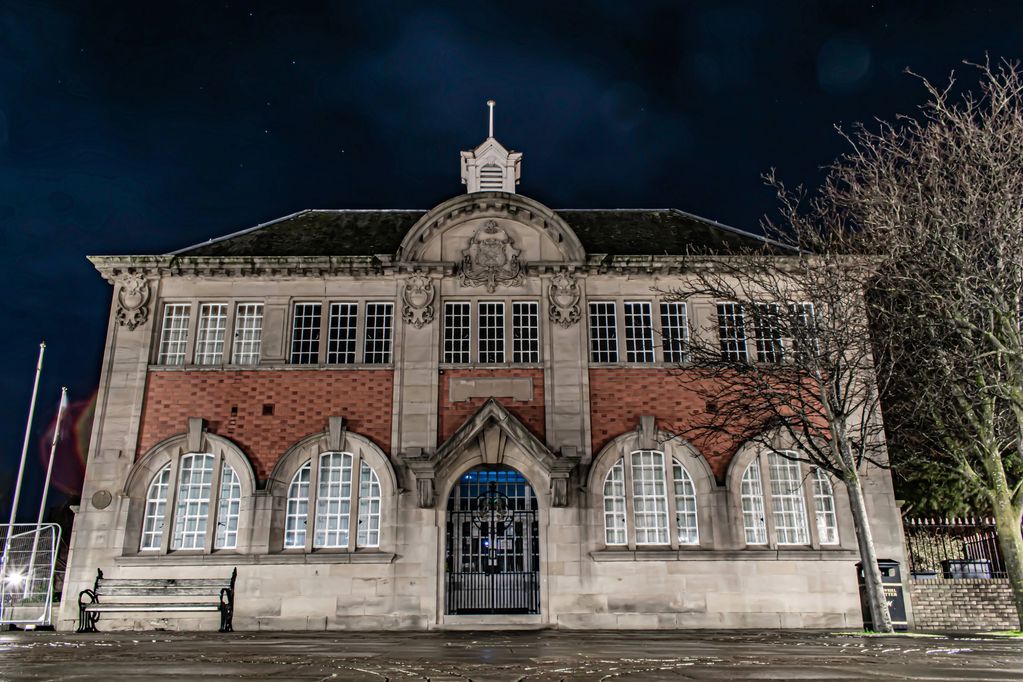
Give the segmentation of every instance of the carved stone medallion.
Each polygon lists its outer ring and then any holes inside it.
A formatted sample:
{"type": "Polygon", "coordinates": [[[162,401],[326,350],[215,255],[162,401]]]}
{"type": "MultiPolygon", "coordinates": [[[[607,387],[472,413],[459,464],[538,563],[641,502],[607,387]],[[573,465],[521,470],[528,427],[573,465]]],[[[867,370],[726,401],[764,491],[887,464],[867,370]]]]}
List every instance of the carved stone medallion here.
{"type": "Polygon", "coordinates": [[[520,250],[515,248],[513,238],[493,220],[487,220],[482,227],[475,232],[470,240],[468,249],[464,250],[461,266],[461,286],[485,286],[489,293],[493,293],[498,284],[509,286],[520,286],[522,282],[522,265],[519,259],[520,250]]]}
{"type": "Polygon", "coordinates": [[[418,328],[430,323],[434,318],[434,310],[433,303],[435,292],[435,287],[430,277],[418,272],[411,275],[406,281],[402,293],[403,304],[402,313],[404,321],[418,328]]]}
{"type": "Polygon", "coordinates": [[[149,313],[148,306],[150,295],[150,288],[149,283],[141,274],[125,274],[118,278],[117,283],[119,287],[117,297],[116,321],[122,326],[126,326],[131,332],[147,321],[149,313]]]}
{"type": "Polygon", "coordinates": [[[550,320],[566,328],[578,322],[581,316],[581,312],[579,303],[581,294],[579,286],[572,275],[566,272],[561,272],[553,277],[548,293],[550,302],[550,320]]]}
{"type": "Polygon", "coordinates": [[[106,490],[100,490],[95,492],[91,499],[94,508],[102,510],[109,506],[112,500],[112,496],[110,492],[106,490]]]}

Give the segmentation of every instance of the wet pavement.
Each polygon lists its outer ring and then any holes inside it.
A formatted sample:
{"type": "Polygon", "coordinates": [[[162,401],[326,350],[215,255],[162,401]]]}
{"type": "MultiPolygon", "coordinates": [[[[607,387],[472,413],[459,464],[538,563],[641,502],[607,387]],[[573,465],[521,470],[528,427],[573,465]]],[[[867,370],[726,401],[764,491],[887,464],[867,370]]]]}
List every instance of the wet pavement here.
{"type": "Polygon", "coordinates": [[[535,631],[531,632],[325,633],[189,633],[143,632],[82,635],[46,632],[0,632],[0,680],[182,680],[205,679],[335,680],[633,680],[647,679],[924,680],[1023,680],[1023,640],[960,636],[938,637],[876,637],[798,632],[603,632],[535,631]]]}

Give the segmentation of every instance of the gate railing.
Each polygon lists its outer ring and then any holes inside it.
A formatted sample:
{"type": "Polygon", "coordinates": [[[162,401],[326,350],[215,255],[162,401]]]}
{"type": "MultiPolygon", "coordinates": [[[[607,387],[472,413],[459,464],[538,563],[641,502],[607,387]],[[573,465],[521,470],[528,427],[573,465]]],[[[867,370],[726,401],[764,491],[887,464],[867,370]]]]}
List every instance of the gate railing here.
{"type": "Polygon", "coordinates": [[[918,579],[955,579],[960,578],[987,579],[1007,577],[1006,567],[997,539],[994,520],[990,518],[974,517],[954,518],[907,518],[903,519],[911,574],[918,579]]]}
{"type": "Polygon", "coordinates": [[[539,612],[539,588],[537,571],[521,572],[482,573],[476,572],[449,572],[447,576],[447,614],[513,613],[532,614],[539,612]]]}
{"type": "Polygon", "coordinates": [[[54,572],[60,539],[60,527],[56,524],[1,524],[0,529],[0,624],[14,624],[44,626],[51,624],[52,614],[54,572]]]}

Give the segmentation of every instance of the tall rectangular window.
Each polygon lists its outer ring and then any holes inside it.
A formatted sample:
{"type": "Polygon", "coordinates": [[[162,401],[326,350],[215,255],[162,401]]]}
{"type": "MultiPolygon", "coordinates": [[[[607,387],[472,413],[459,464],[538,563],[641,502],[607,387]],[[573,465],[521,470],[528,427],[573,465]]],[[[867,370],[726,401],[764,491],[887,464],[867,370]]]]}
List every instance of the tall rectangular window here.
{"type": "Polygon", "coordinates": [[[605,363],[618,362],[616,303],[609,301],[589,302],[589,317],[591,362],[598,363],[605,363]]]}
{"type": "Polygon", "coordinates": [[[642,450],[631,453],[636,539],[637,544],[668,544],[668,528],[667,497],[663,458],[663,454],[657,451],[642,450]]]}
{"type": "Polygon", "coordinates": [[[503,363],[505,358],[505,349],[504,302],[479,302],[478,307],[478,354],[479,362],[486,364],[503,363]]]}
{"type": "Polygon", "coordinates": [[[208,522],[214,456],[210,454],[189,454],[182,456],[179,473],[178,488],[175,516],[175,528],[172,545],[172,549],[203,549],[208,522]]]}
{"type": "Polygon", "coordinates": [[[806,362],[808,354],[815,354],[819,349],[816,328],[815,310],[813,303],[804,302],[802,303],[789,303],[789,310],[792,323],[789,332],[791,337],[792,351],[797,360],[806,362]]]}
{"type": "Polygon", "coordinates": [[[443,363],[465,364],[470,362],[470,344],[471,304],[467,302],[446,302],[444,308],[444,330],[443,363]]]}
{"type": "Polygon", "coordinates": [[[356,362],[356,352],[358,307],[358,303],[332,303],[329,310],[327,364],[351,364],[356,362]]]}
{"type": "Polygon", "coordinates": [[[165,365],[182,365],[185,361],[185,357],[190,316],[190,304],[167,304],[164,309],[164,313],[158,357],[158,364],[165,365]]]}
{"type": "Polygon", "coordinates": [[[256,303],[241,303],[237,305],[234,332],[234,340],[233,363],[240,365],[254,365],[259,363],[261,348],[261,337],[263,318],[263,305],[256,303]]]}
{"type": "Polygon", "coordinates": [[[540,362],[539,343],[539,307],[536,301],[517,301],[512,303],[513,363],[536,363],[540,362]]]}
{"type": "Polygon", "coordinates": [[[685,302],[662,302],[660,306],[662,345],[664,363],[683,363],[687,361],[686,352],[688,337],[687,307],[685,302]]]}
{"type": "Polygon", "coordinates": [[[320,456],[318,476],[318,493],[316,501],[315,533],[313,546],[317,548],[334,547],[347,547],[349,534],[352,487],[352,456],[347,453],[325,453],[320,456]]]}
{"type": "Polygon", "coordinates": [[[719,340],[723,360],[733,360],[744,361],[748,358],[747,354],[744,315],[742,306],[737,303],[718,303],[717,307],[719,340]]]}
{"type": "Polygon", "coordinates": [[[783,360],[781,307],[777,304],[757,304],[756,309],[754,329],[757,361],[763,363],[778,363],[783,360]]]}
{"type": "Polygon", "coordinates": [[[209,365],[222,363],[227,321],[227,304],[202,304],[200,307],[195,348],[195,365],[209,365]]]}
{"type": "Polygon", "coordinates": [[[778,544],[808,544],[809,542],[805,502],[799,463],[789,459],[776,452],[770,452],[769,457],[771,498],[778,544]]]}
{"type": "Polygon", "coordinates": [[[625,339],[628,362],[654,362],[654,349],[651,304],[647,302],[624,302],[625,339]]]}
{"type": "Polygon", "coordinates": [[[393,307],[391,302],[366,303],[364,350],[364,362],[370,364],[386,364],[391,362],[391,342],[393,307]]]}
{"type": "Polygon", "coordinates": [[[291,364],[317,364],[319,360],[322,304],[318,303],[296,303],[294,307],[293,328],[291,350],[291,364]]]}

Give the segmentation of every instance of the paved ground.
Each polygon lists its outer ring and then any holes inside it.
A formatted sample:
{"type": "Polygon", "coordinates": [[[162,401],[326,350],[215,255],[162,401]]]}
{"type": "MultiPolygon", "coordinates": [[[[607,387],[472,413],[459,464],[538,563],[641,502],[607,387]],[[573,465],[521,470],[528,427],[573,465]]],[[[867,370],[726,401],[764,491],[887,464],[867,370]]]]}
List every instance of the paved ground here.
{"type": "Polygon", "coordinates": [[[799,632],[629,632],[625,633],[545,631],[489,633],[238,633],[226,635],[153,632],[84,635],[20,632],[0,633],[0,680],[183,680],[187,679],[356,680],[459,680],[748,679],[1023,680],[1023,640],[964,637],[921,638],[840,636],[799,632]]]}

